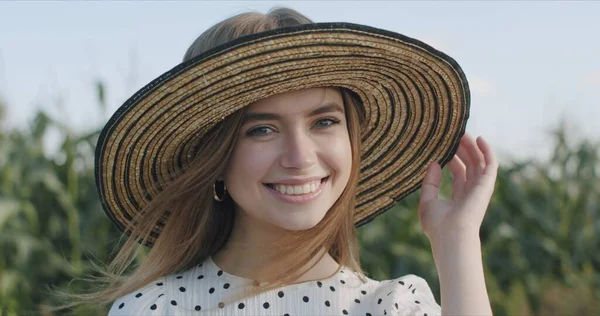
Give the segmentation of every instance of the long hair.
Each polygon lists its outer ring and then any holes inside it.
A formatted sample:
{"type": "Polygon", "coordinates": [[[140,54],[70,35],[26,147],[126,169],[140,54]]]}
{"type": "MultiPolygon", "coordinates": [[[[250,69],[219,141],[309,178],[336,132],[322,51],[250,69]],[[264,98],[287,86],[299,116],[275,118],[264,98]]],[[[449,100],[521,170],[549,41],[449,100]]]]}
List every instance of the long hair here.
{"type": "MultiPolygon", "coordinates": [[[[216,253],[227,243],[234,221],[234,203],[229,196],[222,203],[213,200],[213,185],[219,175],[223,173],[230,159],[245,112],[241,109],[227,117],[205,135],[194,161],[134,218],[136,225],[115,257],[105,269],[96,267],[100,277],[88,277],[81,280],[102,284],[102,290],[81,294],[59,293],[72,301],[68,304],[60,306],[54,310],[75,306],[83,303],[104,305],[145,286],[161,277],[187,270],[216,253]],[[156,222],[162,218],[168,219],[155,243],[139,265],[131,269],[137,253],[142,247],[137,241],[148,237],[156,222]]],[[[359,173],[361,138],[361,124],[364,120],[364,110],[359,97],[348,89],[339,88],[343,97],[352,152],[352,169],[347,185],[339,198],[319,223],[311,229],[294,232],[270,245],[272,253],[270,266],[264,269],[270,273],[261,274],[261,284],[245,296],[291,284],[306,271],[306,266],[319,255],[324,255],[323,248],[341,265],[347,267],[358,273],[361,280],[366,281],[364,273],[360,266],[357,240],[354,222],[355,200],[359,173]]],[[[203,33],[194,41],[185,54],[184,62],[214,47],[239,37],[280,27],[311,23],[313,22],[294,10],[286,8],[275,8],[264,14],[251,12],[237,15],[218,23],[203,33]]]]}

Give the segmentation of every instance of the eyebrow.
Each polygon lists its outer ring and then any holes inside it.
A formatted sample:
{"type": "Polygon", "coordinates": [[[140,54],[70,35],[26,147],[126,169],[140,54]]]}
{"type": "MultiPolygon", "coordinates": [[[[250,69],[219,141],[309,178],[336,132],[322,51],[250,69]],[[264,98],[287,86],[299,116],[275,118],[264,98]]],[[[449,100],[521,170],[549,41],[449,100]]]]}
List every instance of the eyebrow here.
{"type": "MultiPolygon", "coordinates": [[[[256,121],[269,120],[279,120],[283,117],[275,113],[261,112],[252,112],[246,114],[243,120],[242,124],[246,124],[250,122],[256,121]]],[[[337,103],[331,102],[320,106],[309,113],[308,116],[310,117],[326,113],[337,112],[344,113],[343,107],[342,107],[337,103]]]]}

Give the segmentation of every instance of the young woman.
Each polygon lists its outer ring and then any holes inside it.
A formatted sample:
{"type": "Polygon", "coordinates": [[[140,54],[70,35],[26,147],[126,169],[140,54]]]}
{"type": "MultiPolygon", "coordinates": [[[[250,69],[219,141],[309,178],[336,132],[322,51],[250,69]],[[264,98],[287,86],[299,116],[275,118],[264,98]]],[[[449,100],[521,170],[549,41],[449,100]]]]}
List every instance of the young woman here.
{"type": "Polygon", "coordinates": [[[294,10],[279,8],[266,14],[244,13],[218,23],[198,37],[185,54],[184,61],[137,92],[113,115],[101,134],[96,155],[97,184],[103,206],[110,218],[130,237],[108,270],[108,288],[85,298],[101,302],[113,302],[109,315],[480,315],[491,314],[482,268],[479,229],[492,194],[498,165],[491,148],[481,137],[476,140],[464,132],[469,111],[469,89],[463,72],[452,58],[418,41],[392,32],[348,23],[314,23],[294,10]],[[414,274],[379,282],[366,277],[360,266],[355,227],[368,222],[420,187],[419,213],[424,233],[429,238],[441,284],[441,306],[437,304],[426,281],[414,274]],[[452,200],[437,199],[442,167],[447,164],[453,176],[452,200]],[[125,276],[139,243],[152,248],[142,264],[125,276]]]}

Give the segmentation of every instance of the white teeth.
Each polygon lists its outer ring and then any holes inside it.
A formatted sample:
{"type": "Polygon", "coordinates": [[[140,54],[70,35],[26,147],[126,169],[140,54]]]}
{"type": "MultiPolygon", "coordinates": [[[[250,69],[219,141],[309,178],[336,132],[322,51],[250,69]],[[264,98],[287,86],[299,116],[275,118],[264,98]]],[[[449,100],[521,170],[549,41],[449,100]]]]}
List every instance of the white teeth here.
{"type": "Polygon", "coordinates": [[[273,184],[272,186],[275,190],[283,194],[295,195],[306,194],[317,191],[319,188],[322,180],[317,180],[301,185],[297,185],[273,184]]]}
{"type": "Polygon", "coordinates": [[[309,193],[311,192],[311,188],[310,184],[304,184],[302,187],[302,193],[304,194],[309,193]]]}

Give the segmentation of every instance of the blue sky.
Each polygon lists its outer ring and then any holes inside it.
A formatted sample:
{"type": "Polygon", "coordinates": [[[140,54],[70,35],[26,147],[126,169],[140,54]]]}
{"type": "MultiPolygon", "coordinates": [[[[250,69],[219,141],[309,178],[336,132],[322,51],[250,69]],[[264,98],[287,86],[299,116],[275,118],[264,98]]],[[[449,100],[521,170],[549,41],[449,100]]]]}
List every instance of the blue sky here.
{"type": "Polygon", "coordinates": [[[11,125],[23,125],[33,114],[37,107],[42,107],[80,130],[104,123],[116,108],[142,86],[180,62],[186,49],[201,32],[215,23],[234,14],[250,10],[265,12],[271,7],[281,5],[296,9],[318,22],[348,21],[391,30],[423,41],[445,52],[457,60],[467,75],[472,91],[472,110],[467,131],[475,135],[484,135],[500,155],[527,156],[544,156],[551,147],[545,131],[565,116],[573,126],[573,133],[597,138],[600,133],[600,107],[596,93],[600,88],[600,43],[598,39],[600,2],[520,2],[498,1],[427,2],[385,1],[380,2],[316,1],[143,2],[139,1],[125,2],[22,2],[0,2],[0,95],[8,104],[8,118],[11,125]],[[93,83],[98,78],[107,84],[108,108],[105,114],[96,105],[93,83]]]}

